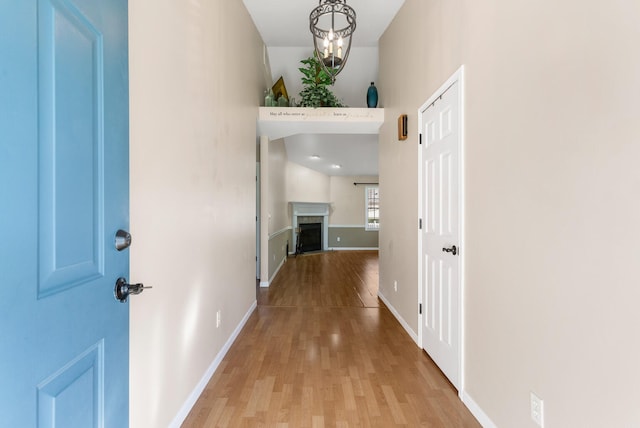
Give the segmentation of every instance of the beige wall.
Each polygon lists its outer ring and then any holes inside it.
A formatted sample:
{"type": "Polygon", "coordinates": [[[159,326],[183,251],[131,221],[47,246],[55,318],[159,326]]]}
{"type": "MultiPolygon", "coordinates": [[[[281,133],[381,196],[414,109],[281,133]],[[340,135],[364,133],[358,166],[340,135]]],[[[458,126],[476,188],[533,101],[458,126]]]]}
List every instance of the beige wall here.
{"type": "Polygon", "coordinates": [[[381,40],[379,90],[389,119],[409,113],[410,137],[404,144],[395,139],[395,120],[385,123],[380,140],[381,219],[380,244],[380,288],[408,324],[417,331],[417,231],[414,223],[417,211],[416,110],[462,63],[466,68],[466,247],[466,290],[465,391],[498,427],[535,427],[529,416],[529,391],[534,391],[545,400],[546,427],[640,426],[638,399],[640,348],[637,339],[640,265],[638,261],[640,171],[636,165],[640,155],[639,132],[640,58],[636,44],[640,37],[640,5],[636,2],[555,1],[521,2],[491,0],[486,2],[408,0],[381,40]],[[409,52],[413,67],[396,67],[409,52]],[[390,282],[399,277],[399,293],[391,293],[390,282]]]}
{"type": "Polygon", "coordinates": [[[330,200],[332,203],[332,210],[329,220],[331,225],[356,225],[365,226],[365,185],[354,186],[354,182],[378,183],[378,176],[332,176],[330,179],[330,200]]]}
{"type": "Polygon", "coordinates": [[[286,174],[287,174],[286,188],[287,198],[288,202],[330,202],[330,177],[321,173],[288,161],[286,174]]]}
{"type": "Polygon", "coordinates": [[[268,212],[262,216],[263,223],[268,222],[268,233],[263,233],[262,238],[265,243],[261,246],[262,258],[260,270],[260,280],[261,286],[267,286],[287,256],[287,240],[289,244],[289,251],[295,251],[295,244],[291,229],[292,222],[290,202],[328,202],[330,193],[330,177],[318,172],[288,161],[285,146],[283,139],[270,141],[265,137],[260,141],[266,147],[261,147],[261,152],[265,151],[267,154],[261,163],[263,186],[268,193],[262,195],[262,203],[266,203],[269,208],[268,212]]]}
{"type": "Polygon", "coordinates": [[[269,282],[273,279],[282,265],[286,260],[288,256],[287,251],[287,245],[289,251],[295,251],[295,245],[292,241],[291,229],[290,228],[286,230],[270,236],[269,243],[268,270],[268,276],[269,282]]]}
{"type": "Polygon", "coordinates": [[[286,172],[288,165],[286,151],[283,138],[278,140],[269,141],[269,190],[268,199],[270,208],[269,211],[269,235],[276,233],[287,227],[291,227],[291,223],[288,213],[288,203],[286,191],[286,172]]]}
{"type": "Polygon", "coordinates": [[[268,201],[269,209],[269,226],[268,230],[269,236],[291,227],[292,223],[290,202],[329,202],[331,177],[288,161],[284,140],[280,139],[268,142],[268,163],[267,167],[268,193],[264,199],[268,201]]]}
{"type": "Polygon", "coordinates": [[[290,229],[291,225],[287,192],[287,169],[289,164],[283,139],[268,141],[268,176],[269,190],[266,199],[269,205],[268,219],[269,223],[268,234],[268,252],[265,256],[267,261],[265,265],[266,275],[261,275],[261,282],[264,286],[273,278],[278,269],[287,258],[287,242],[289,242],[289,247],[293,247],[290,229]]]}
{"type": "Polygon", "coordinates": [[[279,232],[284,228],[291,227],[291,215],[289,203],[293,201],[298,202],[332,202],[330,224],[345,225],[364,225],[364,207],[365,201],[364,186],[354,186],[353,182],[378,182],[378,176],[328,176],[294,163],[287,161],[284,139],[269,141],[269,155],[268,176],[269,190],[268,201],[270,208],[269,235],[279,232]]]}
{"type": "Polygon", "coordinates": [[[138,428],[168,427],[255,300],[255,126],[258,106],[263,93],[262,42],[242,3],[217,0],[205,2],[156,2],[152,6],[147,2],[132,0],[130,5],[131,191],[131,279],[154,287],[131,300],[131,351],[130,358],[131,426],[138,428]],[[216,313],[220,309],[222,324],[216,329],[216,313]]]}
{"type": "Polygon", "coordinates": [[[331,177],[288,161],[284,141],[281,139],[268,142],[268,163],[266,167],[269,192],[265,199],[270,207],[268,218],[269,223],[267,252],[260,283],[267,284],[266,276],[270,282],[278,268],[286,257],[286,245],[289,240],[289,251],[294,252],[295,243],[290,230],[292,221],[290,202],[331,202],[330,224],[360,226],[360,228],[329,230],[329,247],[359,248],[364,247],[378,248],[378,233],[364,231],[364,186],[354,186],[353,182],[378,182],[378,176],[361,176],[331,177]],[[341,241],[337,242],[337,236],[341,236],[341,241]],[[290,229],[286,232],[281,232],[286,228],[290,229]]]}

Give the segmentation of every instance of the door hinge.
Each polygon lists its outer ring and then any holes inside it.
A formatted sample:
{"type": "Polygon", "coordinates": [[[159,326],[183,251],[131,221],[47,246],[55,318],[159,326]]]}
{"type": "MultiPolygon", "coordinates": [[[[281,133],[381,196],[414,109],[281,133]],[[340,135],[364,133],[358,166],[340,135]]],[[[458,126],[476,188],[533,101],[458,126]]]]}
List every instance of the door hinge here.
{"type": "Polygon", "coordinates": [[[420,217],[419,222],[419,229],[422,229],[422,220],[420,217]]]}
{"type": "Polygon", "coordinates": [[[419,307],[419,314],[422,314],[422,305],[420,302],[419,307]]]}
{"type": "Polygon", "coordinates": [[[422,133],[420,133],[419,136],[419,144],[422,144],[422,133]]]}

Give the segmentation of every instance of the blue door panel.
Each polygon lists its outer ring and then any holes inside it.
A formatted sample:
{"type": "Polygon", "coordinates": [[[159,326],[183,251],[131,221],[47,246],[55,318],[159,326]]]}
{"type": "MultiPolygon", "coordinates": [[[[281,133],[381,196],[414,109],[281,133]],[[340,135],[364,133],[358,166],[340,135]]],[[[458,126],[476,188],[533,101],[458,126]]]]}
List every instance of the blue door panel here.
{"type": "Polygon", "coordinates": [[[39,14],[39,126],[40,180],[39,195],[40,217],[39,231],[40,235],[39,296],[43,297],[102,277],[104,273],[104,197],[103,100],[104,74],[103,37],[90,21],[73,4],[47,1],[41,3],[39,14]]]}
{"type": "Polygon", "coordinates": [[[129,273],[129,253],[114,250],[114,237],[117,229],[128,229],[128,109],[127,0],[12,0],[0,4],[0,121],[0,293],[0,426],[22,427],[128,427],[129,306],[115,300],[113,290],[116,279],[129,273]]]}
{"type": "Polygon", "coordinates": [[[38,388],[38,401],[37,414],[39,427],[97,427],[104,416],[104,376],[103,372],[104,364],[104,354],[103,341],[83,353],[40,384],[38,388]]]}

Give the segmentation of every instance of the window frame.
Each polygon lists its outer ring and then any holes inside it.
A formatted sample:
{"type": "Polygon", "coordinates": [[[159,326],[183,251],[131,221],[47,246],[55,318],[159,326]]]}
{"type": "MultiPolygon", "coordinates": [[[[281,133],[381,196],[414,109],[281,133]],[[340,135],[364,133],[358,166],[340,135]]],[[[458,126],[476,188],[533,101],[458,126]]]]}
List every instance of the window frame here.
{"type": "MultiPolygon", "coordinates": [[[[380,204],[379,185],[371,185],[365,187],[364,197],[365,201],[364,208],[365,231],[378,231],[380,227],[380,204]],[[370,199],[369,195],[371,189],[375,189],[377,196],[377,206],[370,208],[370,199]],[[369,213],[372,209],[376,213],[377,211],[377,217],[370,217],[369,213]],[[370,222],[371,219],[377,219],[377,222],[370,222]]],[[[375,200],[376,198],[372,198],[375,200]]]]}

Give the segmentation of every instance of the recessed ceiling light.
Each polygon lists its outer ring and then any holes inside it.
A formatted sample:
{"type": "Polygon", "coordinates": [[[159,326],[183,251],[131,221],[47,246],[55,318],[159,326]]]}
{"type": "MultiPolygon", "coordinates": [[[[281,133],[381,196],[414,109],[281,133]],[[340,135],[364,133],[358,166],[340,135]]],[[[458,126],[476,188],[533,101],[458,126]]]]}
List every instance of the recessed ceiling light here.
{"type": "Polygon", "coordinates": [[[313,159],[320,159],[320,156],[313,154],[315,155],[311,155],[310,158],[313,159]]]}
{"type": "Polygon", "coordinates": [[[335,164],[331,166],[333,167],[332,168],[336,169],[340,169],[341,167],[341,165],[335,164]]]}

